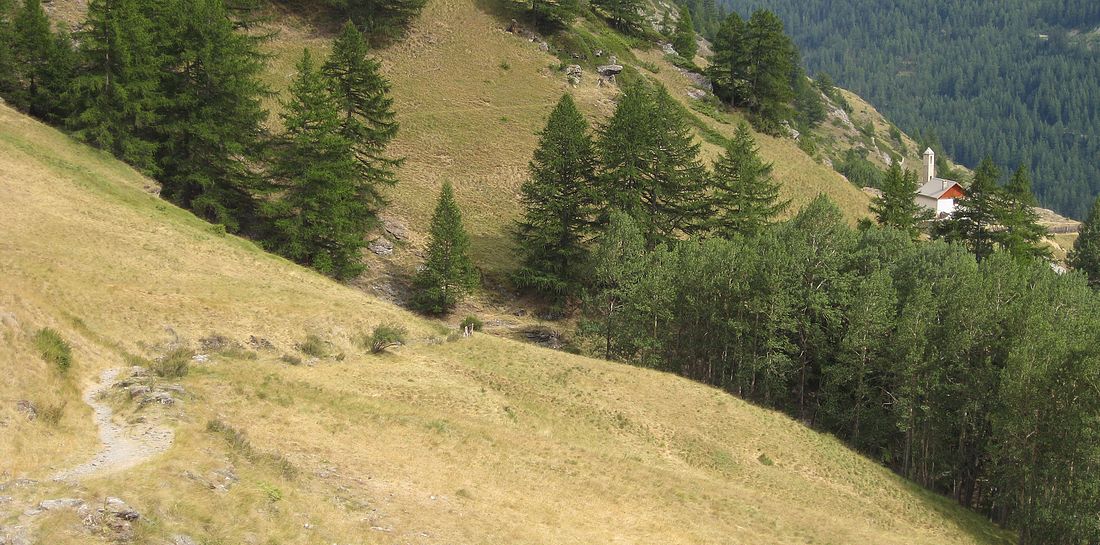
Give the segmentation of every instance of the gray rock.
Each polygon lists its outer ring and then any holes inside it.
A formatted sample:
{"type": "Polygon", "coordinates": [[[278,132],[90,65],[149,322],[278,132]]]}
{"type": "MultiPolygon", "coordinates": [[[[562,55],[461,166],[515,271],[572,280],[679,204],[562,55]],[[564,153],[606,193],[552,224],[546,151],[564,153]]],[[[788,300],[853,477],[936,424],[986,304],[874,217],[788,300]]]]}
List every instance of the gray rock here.
{"type": "Polygon", "coordinates": [[[594,55],[597,57],[602,57],[604,53],[605,52],[601,49],[597,49],[594,51],[594,55]]]}
{"type": "Polygon", "coordinates": [[[377,255],[382,256],[388,256],[393,254],[394,247],[392,242],[384,238],[380,237],[375,239],[368,244],[368,248],[377,255]]]}
{"type": "Polygon", "coordinates": [[[548,43],[544,42],[539,42],[539,47],[540,51],[544,52],[548,52],[549,51],[549,47],[548,43]]]}
{"type": "Polygon", "coordinates": [[[105,506],[106,512],[121,520],[130,521],[136,520],[140,518],[140,514],[119,498],[115,497],[108,497],[105,501],[105,506]]]}
{"type": "Polygon", "coordinates": [[[687,91],[688,96],[693,99],[698,100],[705,98],[707,94],[703,89],[692,88],[687,91]]]}
{"type": "Polygon", "coordinates": [[[606,65],[598,66],[597,71],[601,76],[608,77],[615,76],[623,71],[623,66],[616,64],[610,64],[606,65]]]}
{"type": "Polygon", "coordinates": [[[76,498],[61,498],[57,499],[51,499],[40,502],[38,506],[42,510],[47,511],[61,509],[71,509],[78,508],[84,504],[84,501],[76,498]]]}
{"type": "Polygon", "coordinates": [[[187,535],[179,534],[172,537],[172,545],[199,545],[194,539],[187,535]]]}
{"type": "Polygon", "coordinates": [[[663,43],[662,48],[663,52],[668,55],[676,55],[677,53],[671,43],[663,43]]]}
{"type": "Polygon", "coordinates": [[[274,348],[273,344],[265,338],[251,335],[249,339],[249,345],[253,348],[259,350],[273,350],[274,348]]]}
{"type": "Polygon", "coordinates": [[[28,400],[18,400],[16,403],[16,410],[26,416],[28,420],[35,420],[38,416],[36,408],[32,402],[28,400]]]}
{"type": "Polygon", "coordinates": [[[128,388],[128,392],[131,398],[135,398],[142,397],[148,395],[151,391],[151,387],[144,385],[133,385],[128,388]]]}
{"type": "Polygon", "coordinates": [[[396,241],[402,241],[408,238],[408,229],[404,224],[391,218],[382,218],[383,230],[396,241]]]}
{"type": "Polygon", "coordinates": [[[618,61],[617,56],[612,54],[608,58],[608,64],[611,65],[615,65],[619,64],[618,61]]]}

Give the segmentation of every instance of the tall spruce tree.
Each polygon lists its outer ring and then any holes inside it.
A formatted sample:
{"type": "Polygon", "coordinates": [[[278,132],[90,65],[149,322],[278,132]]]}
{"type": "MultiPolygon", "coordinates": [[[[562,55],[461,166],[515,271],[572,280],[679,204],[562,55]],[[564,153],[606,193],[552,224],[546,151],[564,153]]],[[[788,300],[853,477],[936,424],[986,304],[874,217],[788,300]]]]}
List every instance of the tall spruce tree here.
{"type": "Polygon", "coordinates": [[[695,30],[692,20],[690,11],[685,7],[681,7],[680,12],[680,17],[676,24],[675,31],[672,40],[673,47],[680,56],[689,61],[693,61],[698,49],[695,30]]]}
{"type": "Polygon", "coordinates": [[[323,273],[341,279],[353,277],[363,270],[361,251],[371,212],[359,197],[362,181],[352,144],[342,133],[340,103],[330,90],[330,83],[315,64],[307,48],[297,66],[298,73],[290,88],[290,98],[284,105],[283,122],[286,129],[276,150],[272,168],[273,195],[264,205],[264,211],[272,221],[273,232],[269,235],[268,244],[272,249],[294,260],[311,266],[323,273]]]}
{"type": "Polygon", "coordinates": [[[49,53],[53,43],[49,21],[40,0],[24,0],[13,22],[14,29],[13,46],[18,83],[18,91],[13,98],[16,106],[27,111],[33,116],[44,120],[47,108],[43,87],[44,73],[48,69],[49,53]]]}
{"type": "Polygon", "coordinates": [[[414,308],[421,312],[438,315],[444,314],[452,310],[465,294],[476,286],[478,275],[468,256],[469,240],[462,223],[461,212],[454,198],[453,188],[449,182],[445,182],[431,221],[427,260],[414,279],[412,303],[414,308]]]}
{"type": "Polygon", "coordinates": [[[959,201],[951,218],[941,223],[937,229],[937,235],[950,242],[964,243],[980,262],[993,253],[995,240],[994,230],[1001,205],[1000,188],[996,185],[1001,173],[991,159],[987,157],[979,165],[975,171],[972,183],[967,189],[967,196],[959,201]]]}
{"type": "Polygon", "coordinates": [[[782,21],[772,12],[765,10],[757,10],[751,17],[745,28],[745,52],[747,56],[746,71],[748,94],[744,102],[746,107],[764,121],[765,128],[777,128],[778,122],[788,116],[788,105],[794,97],[790,76],[797,63],[797,52],[792,41],[784,32],[782,21]]]}
{"type": "Polygon", "coordinates": [[[571,95],[565,94],[551,113],[529,166],[529,177],[521,187],[524,216],[519,220],[515,234],[521,265],[512,277],[517,285],[550,296],[559,297],[575,292],[581,281],[587,253],[584,243],[590,231],[595,199],[597,157],[585,118],[577,109],[571,95]]]}
{"type": "Polygon", "coordinates": [[[37,96],[37,100],[31,107],[38,110],[42,119],[50,124],[61,125],[72,113],[71,98],[69,90],[76,75],[78,59],[71,35],[66,27],[62,26],[52,36],[46,53],[47,57],[44,67],[40,74],[37,96]]]}
{"type": "Polygon", "coordinates": [[[339,9],[358,26],[365,35],[375,44],[382,44],[390,42],[403,36],[411,22],[418,16],[427,0],[329,0],[330,3],[339,9]]]}
{"type": "Polygon", "coordinates": [[[745,48],[745,22],[738,13],[732,12],[724,20],[718,30],[712,46],[713,54],[706,72],[712,83],[715,95],[725,103],[740,104],[748,94],[747,81],[747,70],[748,60],[745,48]]]}
{"type": "Polygon", "coordinates": [[[144,14],[140,0],[90,0],[87,17],[77,33],[78,51],[80,66],[70,92],[74,110],[68,121],[69,127],[77,137],[92,145],[109,151],[126,162],[149,173],[156,173],[154,127],[158,120],[157,112],[161,106],[160,70],[162,63],[155,38],[156,30],[151,20],[144,14]]]}
{"type": "Polygon", "coordinates": [[[159,15],[165,56],[162,87],[166,96],[156,128],[160,144],[158,156],[164,197],[234,231],[247,229],[257,210],[252,195],[261,182],[254,166],[267,136],[263,124],[268,114],[260,101],[271,93],[260,78],[268,59],[259,49],[264,36],[237,30],[237,22],[223,0],[164,0],[159,15]]]}
{"type": "Polygon", "coordinates": [[[10,102],[14,102],[18,84],[14,47],[15,39],[14,19],[16,15],[15,4],[14,0],[0,0],[0,98],[10,102]]]}
{"type": "Polygon", "coordinates": [[[1090,213],[1080,231],[1068,260],[1071,266],[1087,275],[1089,284],[1095,288],[1100,286],[1100,198],[1096,198],[1090,213]]]}
{"type": "Polygon", "coordinates": [[[879,224],[897,229],[907,234],[915,240],[920,236],[922,222],[932,219],[932,212],[917,204],[915,199],[919,188],[919,183],[916,173],[908,170],[903,170],[897,162],[893,162],[889,168],[883,180],[882,189],[882,195],[874,199],[871,205],[871,211],[876,217],[879,224]]]}
{"type": "Polygon", "coordinates": [[[737,128],[724,153],[714,165],[710,177],[709,213],[706,222],[707,230],[720,237],[731,238],[736,235],[753,236],[760,232],[788,207],[789,201],[780,200],[780,185],[771,178],[772,164],[762,162],[748,125],[742,122],[737,128]]]}
{"type": "Polygon", "coordinates": [[[642,25],[641,9],[643,5],[642,0],[591,0],[590,4],[604,14],[612,26],[621,31],[629,33],[639,31],[642,25]]]}
{"type": "Polygon", "coordinates": [[[1041,244],[1048,234],[1048,230],[1039,224],[1039,216],[1034,207],[1038,204],[1031,190],[1031,179],[1026,165],[1020,165],[1002,192],[1003,203],[998,215],[999,230],[995,233],[998,244],[1006,251],[1015,257],[1022,259],[1050,257],[1049,249],[1041,244]]]}
{"type": "Polygon", "coordinates": [[[603,202],[602,218],[607,219],[610,210],[616,209],[631,215],[644,234],[649,248],[673,239],[678,233],[693,232],[702,226],[706,205],[703,193],[706,171],[698,157],[700,146],[695,141],[681,106],[661,87],[652,89],[639,82],[628,86],[621,97],[614,114],[601,132],[598,147],[604,168],[600,183],[603,202]]]}
{"type": "Polygon", "coordinates": [[[323,67],[324,73],[331,81],[342,110],[342,133],[353,143],[364,181],[360,197],[374,210],[386,203],[381,189],[397,184],[394,170],[401,162],[386,156],[386,148],[398,132],[389,83],[381,74],[379,62],[370,56],[368,45],[359,30],[349,21],[344,26],[334,42],[332,51],[323,67]]]}

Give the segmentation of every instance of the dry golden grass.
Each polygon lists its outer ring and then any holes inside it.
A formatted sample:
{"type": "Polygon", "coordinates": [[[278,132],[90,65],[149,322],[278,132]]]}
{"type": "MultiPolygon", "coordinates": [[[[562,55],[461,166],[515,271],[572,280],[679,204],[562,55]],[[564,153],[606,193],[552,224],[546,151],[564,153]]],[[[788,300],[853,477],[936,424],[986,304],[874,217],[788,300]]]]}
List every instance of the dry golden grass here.
{"type": "MultiPolygon", "coordinates": [[[[946,500],[922,491],[838,443],[774,412],[759,409],[715,390],[670,375],[563,354],[483,335],[446,342],[442,328],[261,251],[247,241],[215,234],[210,226],[148,194],[149,182],[122,164],[0,106],[0,312],[4,315],[0,365],[7,379],[0,384],[0,474],[41,479],[59,467],[82,461],[96,446],[95,432],[77,393],[105,368],[127,365],[126,353],[152,357],[176,336],[193,341],[214,331],[244,343],[252,334],[272,340],[276,348],[251,361],[215,355],[181,382],[188,392],[179,408],[175,445],[164,454],[123,473],[89,479],[75,489],[58,482],[8,490],[18,506],[53,497],[121,497],[142,513],[134,542],[160,544],[176,533],[187,533],[201,543],[519,543],[985,544],[1010,542],[1004,533],[946,500]],[[46,324],[73,344],[75,364],[66,379],[50,372],[31,350],[30,333],[46,324]],[[415,341],[384,356],[369,356],[357,337],[382,321],[407,325],[415,341]],[[69,403],[66,415],[56,429],[16,417],[9,400],[23,397],[69,403]],[[320,335],[346,356],[293,367],[277,360],[310,332],[320,335]],[[245,433],[247,449],[206,428],[215,419],[245,433]],[[219,471],[231,468],[240,480],[226,491],[210,488],[219,471]]],[[[106,538],[89,536],[71,511],[41,514],[32,521],[39,542],[57,544],[106,542],[106,538]]],[[[117,407],[126,417],[146,414],[130,404],[117,407]]],[[[0,513],[0,525],[12,523],[16,515],[0,513]]]]}

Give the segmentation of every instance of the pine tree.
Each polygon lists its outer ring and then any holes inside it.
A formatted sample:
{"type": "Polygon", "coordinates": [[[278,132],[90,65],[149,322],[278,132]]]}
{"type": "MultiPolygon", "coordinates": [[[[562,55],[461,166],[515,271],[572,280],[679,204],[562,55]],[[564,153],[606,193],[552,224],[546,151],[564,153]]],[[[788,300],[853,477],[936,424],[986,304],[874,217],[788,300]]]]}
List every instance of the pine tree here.
{"type": "Polygon", "coordinates": [[[988,156],[979,165],[975,171],[973,180],[967,191],[967,196],[959,201],[951,218],[941,223],[937,229],[937,236],[951,242],[964,243],[980,262],[993,253],[995,239],[993,231],[998,217],[1001,204],[1000,188],[996,185],[1001,173],[988,156]]]}
{"type": "Polygon", "coordinates": [[[40,74],[37,105],[32,107],[37,108],[43,120],[52,124],[61,125],[73,113],[69,91],[76,74],[78,60],[72,38],[67,28],[61,27],[51,38],[44,67],[40,74]]]}
{"type": "Polygon", "coordinates": [[[1020,165],[1009,182],[1004,188],[1002,197],[1004,201],[997,219],[1001,227],[996,234],[996,240],[1001,247],[1015,257],[1022,259],[1037,258],[1050,258],[1050,252],[1042,243],[1048,234],[1047,230],[1038,223],[1040,215],[1033,209],[1037,204],[1031,189],[1030,176],[1026,165],[1020,165]]]}
{"type": "Polygon", "coordinates": [[[290,88],[290,98],[284,105],[283,122],[286,130],[278,147],[272,168],[272,181],[275,193],[263,208],[274,226],[267,245],[291,259],[311,266],[323,273],[341,279],[353,277],[363,270],[361,251],[370,217],[370,210],[359,197],[361,178],[352,145],[342,133],[340,103],[330,90],[330,82],[323,76],[307,49],[297,66],[298,73],[290,88]]]}
{"type": "Polygon", "coordinates": [[[76,136],[92,145],[109,151],[126,162],[149,173],[156,173],[154,154],[157,146],[151,134],[157,121],[157,111],[161,107],[160,82],[161,61],[154,38],[155,30],[151,20],[143,14],[139,0],[90,0],[87,17],[77,34],[80,68],[70,91],[74,112],[67,122],[76,136]]]}
{"type": "Polygon", "coordinates": [[[267,60],[259,48],[264,37],[235,29],[236,23],[223,0],[164,0],[159,15],[159,26],[166,53],[162,87],[167,97],[160,111],[156,134],[161,144],[158,159],[164,196],[207,219],[224,225],[232,231],[242,230],[255,218],[256,208],[252,195],[259,184],[259,177],[253,166],[261,153],[261,146],[267,137],[263,124],[267,116],[261,101],[271,93],[260,78],[267,60]]]}
{"type": "Polygon", "coordinates": [[[613,116],[601,132],[598,145],[604,169],[600,184],[603,203],[602,218],[606,219],[610,210],[616,209],[631,215],[644,234],[649,248],[673,239],[678,233],[693,232],[702,225],[706,202],[702,194],[706,170],[698,159],[699,149],[681,106],[661,87],[650,89],[639,82],[625,89],[613,116]]]}
{"type": "Polygon", "coordinates": [[[746,25],[744,34],[746,59],[745,68],[748,96],[744,97],[744,105],[759,118],[770,132],[774,132],[779,122],[788,116],[788,105],[794,97],[790,76],[797,63],[797,52],[789,37],[785,35],[782,21],[773,13],[766,10],[756,10],[746,25]]]}
{"type": "Polygon", "coordinates": [[[903,171],[897,162],[893,162],[887,172],[882,184],[882,195],[874,199],[871,205],[871,210],[880,225],[891,227],[906,233],[915,240],[920,236],[921,224],[931,219],[933,215],[930,211],[916,203],[915,199],[920,185],[916,173],[908,170],[903,171]]]}
{"type": "Polygon", "coordinates": [[[742,122],[737,128],[724,153],[714,165],[710,179],[710,206],[707,229],[715,235],[729,239],[736,235],[753,236],[760,232],[788,207],[789,201],[780,201],[780,185],[771,178],[772,164],[762,162],[748,125],[742,122]]]}
{"type": "Polygon", "coordinates": [[[415,309],[428,314],[444,314],[452,310],[465,293],[475,287],[478,279],[477,274],[468,256],[469,240],[462,223],[461,213],[455,200],[451,184],[447,181],[443,186],[431,223],[427,260],[414,279],[414,292],[412,304],[415,309]]]}
{"type": "Polygon", "coordinates": [[[14,47],[15,35],[13,20],[16,14],[14,0],[0,0],[0,98],[10,102],[14,102],[18,84],[14,47]]]}
{"type": "Polygon", "coordinates": [[[715,95],[726,103],[739,104],[743,102],[748,93],[747,78],[748,61],[745,46],[745,22],[738,13],[732,12],[723,22],[715,37],[712,48],[714,52],[706,71],[712,83],[715,95]]]}
{"type": "Polygon", "coordinates": [[[15,106],[25,109],[32,115],[41,119],[45,118],[46,108],[42,86],[52,42],[50,24],[40,0],[25,0],[14,20],[14,35],[13,47],[19,83],[19,90],[14,97],[15,106]]]}
{"type": "Polygon", "coordinates": [[[590,4],[605,15],[613,27],[624,32],[631,33],[640,30],[642,22],[641,10],[643,6],[642,0],[591,0],[590,4]]]}
{"type": "Polygon", "coordinates": [[[1090,285],[1094,287],[1100,287],[1100,198],[1097,198],[1086,221],[1080,231],[1068,260],[1072,267],[1084,273],[1087,277],[1090,285]]]}
{"type": "Polygon", "coordinates": [[[512,278],[519,287],[532,289],[544,295],[561,296],[574,292],[581,280],[582,268],[587,258],[584,242],[590,230],[595,196],[597,157],[584,117],[577,109],[571,95],[565,93],[551,114],[529,167],[529,177],[521,189],[525,210],[523,218],[518,222],[515,234],[522,265],[512,278]]]}
{"type": "Polygon", "coordinates": [[[401,161],[386,157],[385,150],[397,133],[398,129],[388,81],[381,75],[379,62],[370,57],[367,44],[363,36],[352,23],[348,21],[334,42],[332,52],[324,64],[323,71],[333,83],[333,90],[340,102],[342,113],[342,132],[353,144],[365,182],[360,197],[374,210],[385,204],[382,187],[391,187],[397,183],[394,171],[401,161]]]}
{"type": "Polygon", "coordinates": [[[391,42],[403,36],[411,22],[418,16],[427,0],[329,0],[332,4],[341,9],[348,18],[357,25],[362,32],[375,44],[382,44],[391,42]]]}
{"type": "Polygon", "coordinates": [[[672,43],[673,47],[680,56],[689,61],[693,60],[698,49],[695,31],[690,12],[685,6],[680,9],[680,17],[676,24],[675,32],[673,36],[672,43]]]}

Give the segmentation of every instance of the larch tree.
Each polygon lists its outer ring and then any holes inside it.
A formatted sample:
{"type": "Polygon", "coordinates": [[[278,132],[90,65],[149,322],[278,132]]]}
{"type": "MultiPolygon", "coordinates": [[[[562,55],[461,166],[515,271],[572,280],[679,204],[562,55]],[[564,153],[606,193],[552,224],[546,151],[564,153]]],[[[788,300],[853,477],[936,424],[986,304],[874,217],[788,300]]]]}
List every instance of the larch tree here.
{"type": "Polygon", "coordinates": [[[469,257],[469,239],[462,222],[461,212],[455,199],[453,189],[449,182],[444,182],[431,222],[426,261],[414,278],[412,304],[415,309],[426,314],[440,315],[451,311],[466,293],[477,286],[478,274],[469,257]]]}
{"type": "Polygon", "coordinates": [[[386,156],[386,149],[398,131],[389,84],[382,74],[379,62],[370,56],[368,44],[357,28],[349,21],[344,26],[334,42],[332,51],[323,66],[323,71],[332,83],[333,91],[340,104],[342,117],[341,130],[346,139],[352,142],[364,181],[360,197],[375,211],[385,204],[383,189],[394,186],[397,182],[394,170],[402,161],[386,156]]]}
{"type": "Polygon", "coordinates": [[[14,98],[16,106],[26,110],[33,116],[44,119],[48,107],[44,95],[43,82],[50,58],[49,52],[52,46],[52,38],[50,24],[40,0],[24,0],[13,21],[13,47],[19,86],[19,91],[14,98]]]}
{"type": "Polygon", "coordinates": [[[267,239],[269,247],[291,259],[310,266],[325,274],[341,279],[353,277],[363,270],[361,251],[370,218],[370,209],[359,197],[362,181],[352,144],[343,134],[340,103],[330,90],[330,83],[313,61],[307,49],[297,65],[298,74],[290,87],[290,99],[284,103],[285,112],[281,115],[285,130],[276,149],[271,173],[272,195],[264,204],[263,210],[272,223],[272,232],[267,239]]]}
{"type": "Polygon", "coordinates": [[[1026,165],[1020,165],[1013,175],[1009,183],[1003,188],[1002,195],[1003,203],[998,215],[999,231],[995,234],[1000,247],[1018,259],[1050,258],[1049,249],[1042,244],[1048,233],[1047,229],[1039,224],[1039,216],[1034,207],[1038,204],[1032,192],[1030,175],[1026,165]]]}
{"type": "Polygon", "coordinates": [[[919,185],[916,173],[908,170],[903,170],[897,162],[893,162],[884,177],[882,187],[882,195],[873,200],[870,208],[880,225],[894,228],[906,233],[915,240],[920,236],[922,223],[932,219],[932,212],[917,203],[916,198],[919,185]]]}
{"type": "Polygon", "coordinates": [[[603,13],[613,27],[624,32],[635,32],[641,28],[642,22],[641,9],[643,5],[641,0],[592,0],[591,5],[603,13]]]}
{"type": "Polygon", "coordinates": [[[680,56],[689,61],[693,60],[698,49],[696,39],[696,35],[690,12],[685,6],[680,9],[680,17],[676,24],[675,31],[673,35],[672,42],[673,47],[680,56]]]}
{"type": "Polygon", "coordinates": [[[723,155],[714,164],[709,179],[709,210],[705,222],[706,230],[720,237],[731,238],[736,235],[755,236],[789,206],[789,201],[780,199],[780,184],[772,178],[772,165],[763,161],[760,157],[754,140],[747,124],[741,122],[730,140],[723,155]]]}
{"type": "Polygon", "coordinates": [[[1094,287],[1100,287],[1100,198],[1096,198],[1090,212],[1078,235],[1068,260],[1070,265],[1075,269],[1081,271],[1087,276],[1089,284],[1094,287]]]}
{"type": "Polygon", "coordinates": [[[419,15],[427,0],[329,0],[330,3],[342,11],[374,44],[382,44],[391,42],[403,36],[411,22],[419,15]]]}
{"type": "Polygon", "coordinates": [[[995,247],[994,229],[998,218],[1001,201],[1000,188],[996,185],[1001,172],[988,156],[979,165],[975,171],[972,183],[967,189],[967,196],[959,201],[951,218],[941,223],[937,229],[938,236],[950,242],[964,243],[980,262],[991,255],[995,247]]]}
{"type": "Polygon", "coordinates": [[[571,95],[565,94],[551,113],[529,166],[529,176],[521,188],[524,214],[517,224],[515,234],[518,252],[521,257],[521,266],[512,276],[518,286],[552,297],[561,297],[575,292],[580,284],[587,255],[585,243],[591,231],[595,200],[598,160],[586,120],[576,107],[571,95]]]}

